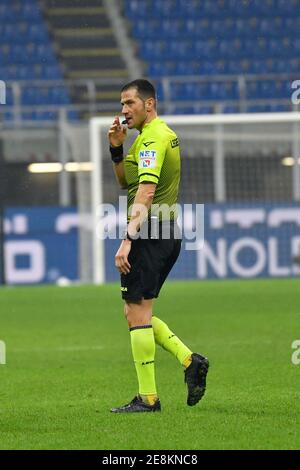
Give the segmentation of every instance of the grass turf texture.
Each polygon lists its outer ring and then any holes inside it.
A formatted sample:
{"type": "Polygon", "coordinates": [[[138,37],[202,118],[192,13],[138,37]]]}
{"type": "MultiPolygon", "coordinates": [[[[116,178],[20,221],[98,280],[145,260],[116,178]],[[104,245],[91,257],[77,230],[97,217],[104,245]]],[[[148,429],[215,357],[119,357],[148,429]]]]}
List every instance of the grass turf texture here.
{"type": "Polygon", "coordinates": [[[183,382],[183,371],[176,359],[161,349],[156,350],[156,371],[158,390],[163,409],[161,414],[112,415],[109,411],[110,407],[124,404],[132,399],[137,390],[136,376],[131,356],[129,335],[123,314],[118,285],[71,287],[62,287],[0,288],[0,338],[6,342],[8,364],[0,366],[0,449],[279,449],[300,449],[300,366],[293,365],[291,361],[293,339],[299,339],[300,281],[296,280],[275,280],[167,283],[156,304],[155,313],[161,318],[194,350],[208,356],[211,364],[206,395],[198,405],[191,408],[186,405],[186,388],[183,382]]]}

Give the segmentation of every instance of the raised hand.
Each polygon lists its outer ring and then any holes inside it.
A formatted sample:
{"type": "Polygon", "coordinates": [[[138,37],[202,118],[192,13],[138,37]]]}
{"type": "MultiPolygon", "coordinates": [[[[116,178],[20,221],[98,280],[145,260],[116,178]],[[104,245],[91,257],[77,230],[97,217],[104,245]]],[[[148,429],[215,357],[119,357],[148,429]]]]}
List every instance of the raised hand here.
{"type": "Polygon", "coordinates": [[[119,118],[120,117],[115,117],[115,118],[109,130],[108,134],[108,138],[111,146],[113,147],[117,147],[121,145],[122,145],[125,140],[127,132],[127,131],[126,127],[121,124],[119,118]]]}

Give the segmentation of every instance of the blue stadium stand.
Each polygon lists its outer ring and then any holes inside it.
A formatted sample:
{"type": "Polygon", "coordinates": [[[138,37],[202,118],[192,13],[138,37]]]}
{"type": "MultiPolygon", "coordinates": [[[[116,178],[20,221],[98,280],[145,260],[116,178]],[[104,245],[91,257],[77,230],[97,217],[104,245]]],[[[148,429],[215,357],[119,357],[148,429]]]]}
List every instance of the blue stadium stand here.
{"type": "MultiPolygon", "coordinates": [[[[63,80],[63,75],[53,49],[51,40],[37,1],[33,0],[0,0],[0,35],[1,39],[0,52],[0,79],[5,81],[7,86],[7,106],[13,105],[12,93],[10,85],[12,81],[28,81],[28,86],[22,86],[21,104],[27,106],[67,105],[72,103],[67,88],[63,86],[46,86],[42,88],[32,86],[32,80],[63,80]]],[[[57,112],[29,111],[22,114],[22,119],[39,120],[57,120],[57,112]]],[[[10,110],[4,113],[4,119],[9,121],[13,119],[13,114],[10,110]]],[[[76,119],[76,112],[68,117],[76,119]]]]}
{"type": "MultiPolygon", "coordinates": [[[[280,76],[276,78],[276,74],[290,74],[296,79],[300,71],[300,0],[253,0],[245,2],[238,0],[163,0],[125,0],[124,13],[132,24],[131,33],[139,45],[139,56],[147,65],[148,75],[157,81],[166,76],[212,76],[206,85],[198,82],[182,84],[171,80],[170,98],[182,101],[239,100],[238,86],[225,77],[231,75],[240,75],[253,76],[253,80],[247,79],[247,100],[268,100],[281,99],[290,100],[292,92],[291,85],[292,80],[280,76]],[[255,75],[265,75],[275,73],[271,80],[256,79],[255,75]],[[222,82],[213,80],[216,75],[225,76],[222,82]]],[[[284,111],[290,109],[290,105],[250,104],[248,111],[284,111]]],[[[181,108],[182,112],[199,112],[199,103],[181,108]]],[[[232,104],[225,107],[224,112],[232,112],[239,107],[232,104]]]]}

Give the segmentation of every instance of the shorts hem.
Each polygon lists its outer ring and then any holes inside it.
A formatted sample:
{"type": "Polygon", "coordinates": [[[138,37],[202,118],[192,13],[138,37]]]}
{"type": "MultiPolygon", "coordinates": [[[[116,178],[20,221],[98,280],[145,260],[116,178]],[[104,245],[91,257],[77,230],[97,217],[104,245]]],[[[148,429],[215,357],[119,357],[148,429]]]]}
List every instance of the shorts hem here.
{"type": "Polygon", "coordinates": [[[139,296],[128,296],[122,295],[122,299],[129,302],[138,302],[144,299],[146,300],[150,300],[158,297],[158,293],[157,295],[145,294],[146,295],[142,294],[139,296]]]}

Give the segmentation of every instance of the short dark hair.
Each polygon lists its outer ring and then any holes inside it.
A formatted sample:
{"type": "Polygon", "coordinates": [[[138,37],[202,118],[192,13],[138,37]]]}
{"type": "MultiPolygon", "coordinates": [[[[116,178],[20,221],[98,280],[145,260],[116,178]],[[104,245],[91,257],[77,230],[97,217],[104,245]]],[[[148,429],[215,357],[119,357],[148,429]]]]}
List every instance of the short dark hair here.
{"type": "Polygon", "coordinates": [[[128,83],[122,88],[121,93],[128,90],[132,88],[135,88],[142,99],[145,100],[149,98],[153,98],[156,99],[156,92],[154,87],[151,82],[145,79],[137,79],[128,83]]]}

